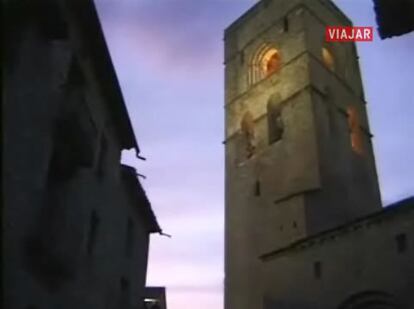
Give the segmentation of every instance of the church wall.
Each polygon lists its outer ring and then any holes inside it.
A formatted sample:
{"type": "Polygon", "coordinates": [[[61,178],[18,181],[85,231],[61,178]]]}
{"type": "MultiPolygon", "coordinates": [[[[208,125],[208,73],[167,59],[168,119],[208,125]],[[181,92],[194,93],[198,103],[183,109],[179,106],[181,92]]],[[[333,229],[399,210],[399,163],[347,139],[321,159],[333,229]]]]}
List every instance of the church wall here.
{"type": "MultiPolygon", "coordinates": [[[[225,71],[226,93],[225,99],[226,191],[226,234],[225,245],[226,263],[225,308],[257,308],[259,303],[265,307],[268,301],[262,293],[261,284],[263,276],[267,276],[268,269],[257,263],[258,256],[267,254],[328,229],[342,225],[380,209],[381,204],[370,132],[355,45],[350,43],[333,45],[325,43],[325,25],[352,25],[351,21],[331,2],[323,0],[305,1],[291,1],[271,0],[259,2],[228,28],[225,34],[225,71]],[[267,58],[269,49],[275,54],[267,58]]],[[[307,273],[304,265],[292,265],[280,258],[277,263],[285,275],[289,270],[307,273]]],[[[294,282],[302,278],[282,278],[293,285],[288,287],[293,291],[294,282]]],[[[319,308],[314,304],[302,304],[304,308],[319,308]]]]}
{"type": "Polygon", "coordinates": [[[300,12],[292,11],[289,15],[289,32],[283,32],[283,18],[266,30],[263,36],[256,39],[246,40],[247,36],[226,37],[226,49],[231,49],[235,39],[240,38],[238,54],[226,60],[226,204],[233,207],[226,206],[226,286],[227,294],[225,302],[229,308],[253,308],[262,294],[257,284],[260,280],[258,255],[273,249],[275,243],[282,244],[286,238],[302,236],[304,230],[303,201],[301,197],[275,204],[275,199],[282,199],[293,192],[286,193],[283,188],[289,187],[288,183],[295,183],[293,191],[318,187],[318,177],[312,145],[303,146],[293,141],[301,129],[311,141],[312,121],[307,116],[311,108],[305,87],[309,84],[308,61],[304,54],[304,37],[300,12]],[[279,74],[274,74],[252,86],[249,82],[249,74],[250,64],[258,48],[264,43],[275,42],[282,57],[282,66],[279,74]],[[267,105],[272,95],[278,97],[279,103],[286,101],[283,117],[286,123],[286,134],[283,140],[269,147],[268,134],[267,105]],[[244,139],[241,129],[241,120],[248,110],[252,114],[254,121],[256,156],[246,161],[244,139]],[[279,217],[281,209],[289,209],[291,222],[284,227],[279,217]],[[300,176],[294,171],[295,167],[294,161],[301,166],[307,166],[309,173],[300,176]],[[307,157],[304,157],[294,151],[295,147],[310,148],[300,152],[307,157]],[[293,125],[296,116],[302,119],[302,126],[293,125]],[[255,194],[256,182],[260,182],[260,194],[255,194]],[[265,235],[273,227],[277,229],[274,233],[265,235]],[[283,158],[290,157],[291,163],[286,164],[283,158]],[[277,178],[274,174],[289,176],[277,178]],[[270,218],[280,220],[275,223],[270,218]],[[245,49],[240,53],[241,48],[245,49]]]}
{"type": "Polygon", "coordinates": [[[302,0],[283,1],[277,0],[275,1],[262,1],[258,3],[247,12],[234,23],[227,28],[225,32],[225,60],[226,62],[258,37],[258,34],[267,31],[274,25],[277,27],[281,25],[282,19],[288,12],[296,7],[302,0]]]}
{"type": "Polygon", "coordinates": [[[411,262],[414,258],[414,214],[412,208],[391,216],[382,215],[377,218],[350,225],[343,229],[337,230],[305,242],[302,246],[278,254],[265,260],[263,266],[263,273],[266,277],[265,284],[264,296],[271,299],[269,306],[264,308],[338,308],[340,304],[354,294],[370,291],[384,292],[393,296],[407,309],[414,308],[411,294],[414,283],[414,266],[411,262]],[[406,247],[404,252],[399,252],[397,239],[400,234],[406,234],[406,247]],[[314,265],[319,262],[319,266],[314,265]]]}
{"type": "Polygon", "coordinates": [[[232,44],[233,41],[243,37],[238,33],[231,33],[225,42],[225,50],[231,50],[231,56],[225,58],[226,70],[225,69],[226,81],[226,105],[240,98],[241,100],[246,91],[253,93],[261,92],[260,82],[258,87],[251,87],[248,76],[251,68],[254,57],[257,51],[266,44],[273,44],[280,51],[281,55],[282,66],[286,65],[299,56],[305,51],[304,38],[304,29],[303,20],[300,15],[302,11],[299,7],[295,7],[286,15],[282,15],[281,12],[276,13],[279,17],[269,26],[263,29],[260,36],[250,34],[247,41],[240,39],[241,41],[236,49],[232,44]],[[285,16],[288,24],[288,32],[284,28],[284,18],[285,16]]]}

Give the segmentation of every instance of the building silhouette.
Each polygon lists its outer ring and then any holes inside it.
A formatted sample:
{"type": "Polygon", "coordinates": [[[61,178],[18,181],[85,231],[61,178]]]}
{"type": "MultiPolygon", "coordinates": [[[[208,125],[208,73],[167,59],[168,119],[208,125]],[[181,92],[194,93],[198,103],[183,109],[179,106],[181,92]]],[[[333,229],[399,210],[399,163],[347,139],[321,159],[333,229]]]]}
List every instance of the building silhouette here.
{"type": "Polygon", "coordinates": [[[414,308],[412,292],[414,288],[414,198],[408,199],[384,209],[382,207],[367,112],[356,47],[354,43],[325,43],[325,26],[330,25],[352,26],[352,22],[329,0],[262,0],[255,5],[225,30],[225,158],[226,162],[225,253],[225,309],[288,308],[327,308],[414,308]]]}
{"type": "Polygon", "coordinates": [[[374,4],[374,8],[376,16],[376,20],[378,27],[377,29],[381,39],[386,39],[391,37],[404,35],[414,31],[414,0],[396,0],[392,1],[382,0],[373,0],[374,4]]]}
{"type": "Polygon", "coordinates": [[[5,48],[3,52],[3,193],[5,203],[2,210],[3,236],[3,308],[13,309],[36,308],[140,308],[144,306],[145,285],[150,234],[161,231],[134,168],[120,164],[122,149],[134,149],[139,156],[139,149],[92,0],[72,1],[24,0],[18,1],[3,1],[5,48]]]}

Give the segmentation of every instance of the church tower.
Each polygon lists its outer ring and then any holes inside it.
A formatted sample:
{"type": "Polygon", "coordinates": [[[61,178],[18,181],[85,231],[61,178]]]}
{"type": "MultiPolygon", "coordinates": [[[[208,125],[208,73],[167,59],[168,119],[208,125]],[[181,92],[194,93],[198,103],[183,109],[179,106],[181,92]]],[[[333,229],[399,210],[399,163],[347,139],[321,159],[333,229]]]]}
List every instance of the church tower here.
{"type": "Polygon", "coordinates": [[[251,309],[262,308],[263,298],[261,290],[262,266],[259,257],[287,246],[296,241],[337,226],[380,209],[381,203],[373,150],[356,48],[354,43],[326,43],[325,38],[325,26],[330,25],[352,25],[351,21],[331,2],[326,0],[261,0],[225,30],[225,157],[226,163],[225,200],[225,309],[251,309]]]}

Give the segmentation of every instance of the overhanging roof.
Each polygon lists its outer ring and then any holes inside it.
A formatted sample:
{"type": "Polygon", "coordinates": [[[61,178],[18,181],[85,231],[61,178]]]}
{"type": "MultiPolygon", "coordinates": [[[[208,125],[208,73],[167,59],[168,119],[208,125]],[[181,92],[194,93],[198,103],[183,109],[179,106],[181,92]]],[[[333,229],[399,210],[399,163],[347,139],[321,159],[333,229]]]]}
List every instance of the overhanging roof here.
{"type": "Polygon", "coordinates": [[[128,149],[135,148],[138,156],[139,149],[128,113],[117,77],[105,39],[94,2],[91,0],[61,0],[62,6],[66,14],[68,23],[76,23],[76,28],[80,30],[76,35],[79,36],[82,43],[82,52],[87,54],[99,83],[103,92],[105,99],[105,103],[115,124],[115,129],[123,149],[128,149]]]}
{"type": "Polygon", "coordinates": [[[378,26],[378,31],[382,39],[389,38],[394,36],[398,36],[414,31],[414,0],[374,0],[374,8],[376,15],[376,19],[378,26]]]}

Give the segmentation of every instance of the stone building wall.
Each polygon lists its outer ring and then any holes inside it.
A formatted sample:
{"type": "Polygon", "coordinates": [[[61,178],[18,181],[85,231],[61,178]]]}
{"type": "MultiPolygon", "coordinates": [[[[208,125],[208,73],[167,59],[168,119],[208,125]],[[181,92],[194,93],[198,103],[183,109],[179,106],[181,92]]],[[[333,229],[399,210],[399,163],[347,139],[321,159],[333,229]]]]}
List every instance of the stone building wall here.
{"type": "Polygon", "coordinates": [[[132,128],[125,134],[129,119],[126,113],[122,114],[123,102],[121,92],[108,93],[108,89],[114,89],[115,74],[111,66],[104,68],[102,64],[111,63],[107,49],[93,50],[88,41],[99,41],[104,39],[91,1],[83,1],[82,13],[88,17],[91,28],[96,30],[97,37],[87,37],[92,33],[82,34],[82,20],[74,19],[79,10],[64,1],[56,2],[37,0],[31,2],[30,7],[15,7],[13,3],[6,7],[18,22],[9,28],[10,47],[3,76],[4,103],[3,116],[3,189],[5,202],[3,210],[3,264],[4,308],[139,308],[144,293],[150,233],[160,231],[154,215],[133,169],[120,166],[121,150],[136,145],[132,128]],[[100,72],[106,71],[111,79],[104,80],[100,72]],[[57,31],[59,24],[64,31],[57,31]]]}
{"type": "Polygon", "coordinates": [[[414,198],[402,202],[406,205],[389,206],[383,211],[357,221],[290,246],[263,257],[265,278],[262,282],[264,286],[263,304],[257,305],[267,309],[278,308],[321,308],[374,308],[368,306],[380,306],[375,308],[414,308],[414,303],[412,292],[414,285],[414,223],[414,198]]]}
{"type": "Polygon", "coordinates": [[[320,232],[332,228],[381,209],[380,196],[363,88],[355,45],[350,43],[330,45],[325,42],[325,25],[352,25],[351,21],[330,1],[324,0],[294,1],[264,0],[257,3],[225,30],[225,94],[226,221],[225,234],[226,308],[254,308],[262,297],[258,284],[264,276],[259,256],[320,232]],[[267,67],[271,61],[262,63],[269,53],[273,53],[273,64],[277,69],[267,72],[267,67]],[[331,65],[325,54],[331,55],[331,65]],[[279,132],[275,136],[275,126],[279,132]]]}

